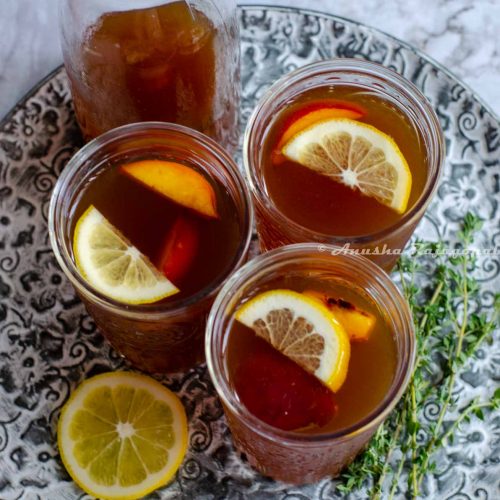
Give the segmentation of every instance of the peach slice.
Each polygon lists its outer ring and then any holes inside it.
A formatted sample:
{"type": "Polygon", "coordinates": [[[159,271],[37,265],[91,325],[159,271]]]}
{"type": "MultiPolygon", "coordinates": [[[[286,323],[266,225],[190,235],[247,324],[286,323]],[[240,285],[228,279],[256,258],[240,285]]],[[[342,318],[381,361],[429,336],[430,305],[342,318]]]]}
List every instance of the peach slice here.
{"type": "Polygon", "coordinates": [[[346,118],[356,120],[364,116],[365,112],[360,108],[349,107],[341,103],[332,104],[327,101],[325,102],[309,104],[300,109],[286,120],[283,133],[276,148],[272,154],[273,163],[279,164],[286,160],[281,151],[284,145],[293,137],[313,124],[335,118],[346,118]]]}
{"type": "Polygon", "coordinates": [[[353,304],[345,300],[331,297],[324,293],[312,290],[307,290],[302,293],[311,298],[318,300],[327,306],[339,323],[343,326],[351,341],[364,341],[368,340],[375,324],[375,317],[371,314],[360,309],[353,304]]]}
{"type": "Polygon", "coordinates": [[[176,220],[166,239],[159,261],[159,268],[168,279],[174,283],[178,283],[189,270],[198,251],[199,243],[199,236],[198,229],[195,219],[179,216],[176,220]]]}
{"type": "Polygon", "coordinates": [[[312,111],[295,120],[284,132],[278,144],[278,148],[280,148],[294,136],[311,125],[316,123],[334,118],[347,118],[356,120],[362,117],[362,113],[354,110],[329,107],[322,108],[312,111]]]}
{"type": "Polygon", "coordinates": [[[179,204],[209,218],[218,218],[216,194],[213,187],[204,176],[192,168],[179,163],[160,160],[145,160],[124,165],[120,168],[123,172],[150,188],[179,204]]]}

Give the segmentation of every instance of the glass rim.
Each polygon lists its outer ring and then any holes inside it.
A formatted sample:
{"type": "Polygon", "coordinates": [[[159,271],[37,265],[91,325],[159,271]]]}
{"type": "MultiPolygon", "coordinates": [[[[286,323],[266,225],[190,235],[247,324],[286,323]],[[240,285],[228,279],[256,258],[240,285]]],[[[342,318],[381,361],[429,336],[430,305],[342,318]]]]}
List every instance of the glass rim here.
{"type": "Polygon", "coordinates": [[[149,121],[124,125],[108,131],[87,143],[71,157],[56,182],[50,200],[48,219],[49,236],[53,252],[65,275],[77,290],[82,292],[100,306],[107,309],[120,309],[120,314],[132,318],[159,320],[166,316],[181,315],[194,305],[217,294],[225,281],[246,259],[252,239],[252,232],[254,221],[254,212],[249,191],[242,174],[234,161],[226,151],[211,138],[198,131],[182,125],[167,122],[149,121]],[[223,274],[192,295],[181,299],[174,299],[164,304],[127,304],[110,298],[93,287],[81,276],[69,251],[70,244],[60,244],[62,221],[65,215],[61,212],[63,196],[80,166],[102,148],[130,137],[138,137],[141,133],[152,132],[171,132],[188,137],[201,147],[208,150],[220,163],[228,166],[226,171],[236,186],[241,196],[243,204],[242,214],[245,225],[242,229],[242,237],[230,266],[223,274]]]}
{"type": "Polygon", "coordinates": [[[396,72],[380,64],[360,59],[348,58],[337,58],[310,63],[300,67],[283,76],[269,87],[261,98],[250,116],[245,130],[243,142],[243,161],[245,172],[255,204],[271,213],[275,220],[302,235],[305,241],[323,241],[333,244],[360,244],[375,243],[383,240],[419,219],[429,204],[437,188],[445,156],[445,144],[444,135],[437,116],[430,103],[418,88],[411,82],[396,72]],[[312,78],[330,74],[350,73],[377,78],[384,78],[389,85],[411,102],[416,105],[424,118],[434,146],[433,157],[429,159],[431,173],[422,192],[412,207],[395,223],[379,231],[359,236],[338,236],[313,230],[291,219],[280,210],[259,183],[260,176],[256,174],[254,151],[259,151],[260,147],[256,142],[255,127],[275,111],[273,105],[277,96],[284,94],[290,87],[312,78]]]}
{"type": "Polygon", "coordinates": [[[257,256],[236,271],[221,289],[212,306],[207,323],[205,338],[205,355],[209,374],[219,397],[230,412],[243,420],[256,432],[268,439],[283,444],[311,443],[329,445],[332,440],[341,440],[353,437],[379,425],[395,407],[406,389],[412,373],[416,354],[416,344],[415,331],[412,316],[407,303],[400,291],[385,271],[366,258],[335,245],[319,245],[315,243],[298,243],[281,247],[257,256]],[[372,283],[376,283],[389,299],[397,303],[396,311],[406,328],[405,332],[408,348],[400,362],[400,370],[396,373],[389,389],[376,408],[358,422],[340,430],[318,434],[308,434],[283,430],[267,424],[249,412],[239,400],[225,375],[223,357],[218,349],[219,336],[224,335],[221,325],[230,307],[229,303],[234,295],[235,290],[240,288],[257,275],[289,262],[294,258],[302,256],[310,261],[311,252],[323,257],[333,251],[332,255],[341,255],[343,259],[353,265],[357,272],[364,272],[372,283]]]}

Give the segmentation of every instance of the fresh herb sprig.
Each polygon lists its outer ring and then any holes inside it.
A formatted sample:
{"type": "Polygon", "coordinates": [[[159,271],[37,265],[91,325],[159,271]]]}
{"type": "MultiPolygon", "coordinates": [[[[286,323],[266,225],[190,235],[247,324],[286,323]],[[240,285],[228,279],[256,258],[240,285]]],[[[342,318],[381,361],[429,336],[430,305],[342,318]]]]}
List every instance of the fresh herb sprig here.
{"type": "Polygon", "coordinates": [[[477,282],[470,274],[476,262],[476,254],[469,250],[482,223],[478,216],[467,214],[458,238],[462,251],[453,256],[447,255],[441,243],[417,242],[418,255],[402,257],[398,266],[401,285],[414,317],[417,355],[413,374],[407,390],[397,408],[377,431],[363,454],[348,467],[338,488],[343,494],[371,484],[370,497],[374,499],[385,498],[392,499],[401,489],[401,476],[407,472],[406,493],[413,498],[419,497],[424,477],[435,470],[434,456],[437,450],[452,440],[457,429],[472,418],[484,419],[484,412],[500,408],[500,388],[486,401],[475,399],[469,402],[462,401],[455,393],[456,379],[474,357],[479,346],[490,337],[498,325],[500,314],[500,294],[494,297],[493,315],[488,316],[474,312],[480,302],[480,289],[477,282]],[[437,420],[426,424],[422,418],[423,407],[431,401],[437,409],[437,420]],[[450,412],[459,409],[458,415],[446,429],[444,425],[450,412]],[[416,285],[417,277],[429,280],[425,286],[416,285]]]}

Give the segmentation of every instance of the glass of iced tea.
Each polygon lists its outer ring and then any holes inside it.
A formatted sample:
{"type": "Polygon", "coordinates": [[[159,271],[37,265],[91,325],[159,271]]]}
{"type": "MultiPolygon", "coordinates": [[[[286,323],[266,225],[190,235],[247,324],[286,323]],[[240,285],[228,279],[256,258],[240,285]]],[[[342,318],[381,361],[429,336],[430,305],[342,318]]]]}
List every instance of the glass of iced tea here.
{"type": "Polygon", "coordinates": [[[52,246],[59,263],[99,328],[115,349],[140,369],[149,372],[172,372],[186,369],[203,360],[203,340],[206,318],[213,299],[223,283],[245,260],[251,237],[253,213],[247,187],[236,165],[226,152],[212,140],[198,132],[179,125],[145,122],[115,129],[90,142],[73,157],[63,171],[54,189],[49,210],[49,229],[52,246]]]}
{"type": "Polygon", "coordinates": [[[247,125],[244,147],[244,162],[255,204],[261,249],[268,250],[285,244],[312,241],[335,244],[361,250],[386,270],[391,269],[424,213],[437,186],[444,157],[444,140],[437,116],[428,101],[414,85],[393,71],[377,64],[361,60],[338,59],[313,63],[288,74],[272,86],[259,102],[247,125]]]}
{"type": "Polygon", "coordinates": [[[408,382],[414,361],[415,341],[411,315],[406,301],[385,272],[365,257],[344,252],[340,247],[307,243],[285,246],[253,259],[232,276],[216,298],[208,320],[206,339],[206,358],[211,377],[222,402],[235,445],[262,474],[287,483],[310,483],[327,476],[336,476],[362,449],[401,397],[408,382]]]}
{"type": "Polygon", "coordinates": [[[207,134],[231,152],[237,145],[240,91],[239,80],[239,42],[235,0],[93,0],[63,0],[60,19],[64,60],[71,86],[76,116],[86,139],[91,139],[110,129],[129,123],[144,121],[159,121],[179,123],[207,134]]]}

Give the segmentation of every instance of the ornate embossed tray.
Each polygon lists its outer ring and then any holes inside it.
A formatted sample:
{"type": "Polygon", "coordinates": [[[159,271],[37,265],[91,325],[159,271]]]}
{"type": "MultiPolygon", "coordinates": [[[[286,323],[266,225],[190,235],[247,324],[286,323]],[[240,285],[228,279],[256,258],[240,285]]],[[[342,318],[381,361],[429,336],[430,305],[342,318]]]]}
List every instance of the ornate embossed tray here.
{"type": "MultiPolygon", "coordinates": [[[[46,221],[51,190],[66,162],[82,143],[75,121],[65,72],[60,67],[30,92],[0,124],[0,499],[74,499],[86,497],[68,477],[58,457],[55,429],[60,408],[80,381],[98,373],[128,366],[105,342],[57,265],[50,248],[46,221]]],[[[447,156],[445,172],[433,204],[416,232],[420,237],[454,243],[454,236],[465,213],[471,209],[486,221],[477,245],[488,249],[500,246],[500,120],[474,93],[443,68],[413,48],[381,32],[338,17],[296,9],[272,7],[243,7],[240,14],[242,34],[243,127],[257,99],[279,76],[303,64],[330,57],[358,57],[384,64],[413,81],[426,95],[438,113],[446,136],[447,156]]],[[[245,498],[315,499],[342,498],[331,479],[302,488],[284,486],[255,473],[234,450],[222,411],[204,365],[188,373],[175,375],[164,380],[182,399],[190,420],[190,444],[188,454],[173,483],[150,498],[240,499],[245,498]]],[[[488,415],[484,422],[475,421],[459,430],[454,446],[447,447],[439,457],[437,471],[426,484],[428,498],[500,498],[500,415],[488,415]]],[[[460,378],[458,391],[465,400],[491,393],[500,378],[500,336],[497,331],[495,342],[482,348],[469,371],[460,378]]],[[[472,270],[481,282],[481,310],[491,308],[494,292],[500,290],[500,265],[498,254],[480,257],[477,268],[472,270]]],[[[432,404],[424,411],[427,419],[437,418],[432,404]]],[[[363,498],[361,490],[350,497],[363,498]]]]}

